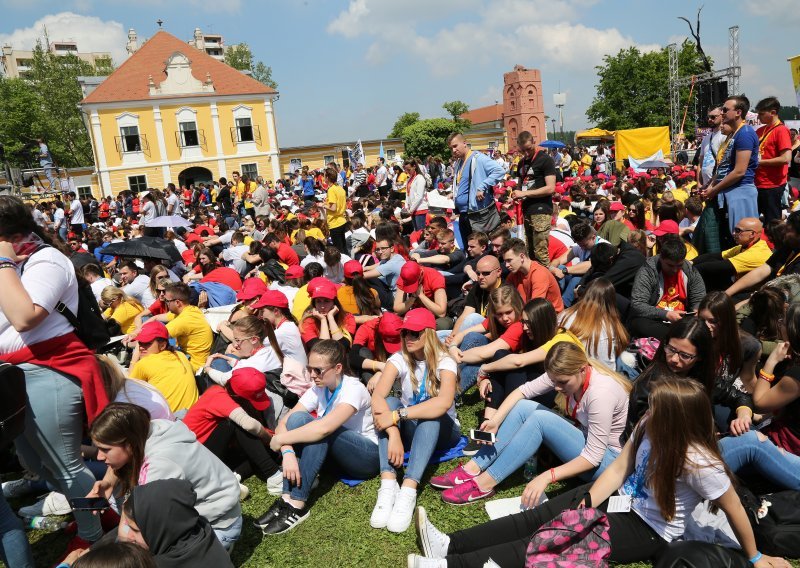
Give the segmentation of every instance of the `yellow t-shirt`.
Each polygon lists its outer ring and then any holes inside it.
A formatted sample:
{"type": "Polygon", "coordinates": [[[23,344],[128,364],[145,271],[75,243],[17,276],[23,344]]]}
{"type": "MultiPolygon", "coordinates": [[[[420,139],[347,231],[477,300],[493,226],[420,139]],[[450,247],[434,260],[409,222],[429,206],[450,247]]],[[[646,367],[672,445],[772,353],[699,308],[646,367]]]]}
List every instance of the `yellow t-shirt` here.
{"type": "Polygon", "coordinates": [[[298,321],[301,321],[305,311],[311,304],[311,300],[309,296],[306,284],[299,288],[294,298],[292,308],[292,313],[298,321]]]}
{"type": "Polygon", "coordinates": [[[742,252],[741,247],[738,245],[722,252],[722,258],[729,260],[737,272],[737,276],[741,276],[746,273],[764,264],[772,253],[767,244],[764,240],[760,240],[742,252]]]}
{"type": "MultiPolygon", "coordinates": [[[[326,238],[322,232],[318,227],[312,227],[311,229],[305,230],[305,236],[314,238],[321,241],[326,242],[326,238]]],[[[299,228],[291,233],[291,238],[292,242],[297,243],[296,236],[299,231],[299,228]]]]}
{"type": "Polygon", "coordinates": [[[336,208],[335,211],[328,211],[328,215],[327,220],[329,229],[334,229],[343,226],[346,222],[345,214],[346,206],[346,195],[342,187],[337,184],[334,184],[329,187],[327,195],[327,203],[335,204],[336,208]]]}
{"type": "Polygon", "coordinates": [[[192,366],[183,353],[165,350],[159,353],[146,356],[139,360],[130,370],[130,377],[147,382],[160,391],[168,403],[173,412],[189,408],[198,401],[198,392],[192,366]]]}
{"type": "Polygon", "coordinates": [[[579,338],[569,330],[560,330],[552,339],[540,347],[547,353],[556,344],[560,342],[570,342],[582,348],[580,349],[585,349],[583,344],[579,338]]]}
{"type": "Polygon", "coordinates": [[[405,193],[406,189],[405,184],[408,178],[408,176],[405,172],[401,172],[397,177],[395,181],[397,187],[396,191],[403,193],[405,193]]]}
{"type": "Polygon", "coordinates": [[[135,331],[135,317],[145,309],[135,300],[132,299],[121,303],[112,311],[110,307],[106,310],[105,314],[119,323],[122,333],[129,334],[135,331]]]}
{"type": "MultiPolygon", "coordinates": [[[[337,297],[342,307],[345,311],[354,315],[361,315],[355,297],[353,287],[348,285],[342,285],[337,292],[337,297]]],[[[378,292],[374,289],[370,289],[376,300],[379,300],[378,292]]]]}
{"type": "Polygon", "coordinates": [[[676,200],[681,202],[685,204],[685,203],[689,196],[688,192],[680,188],[675,189],[671,190],[673,195],[676,200]]]}
{"type": "Polygon", "coordinates": [[[167,329],[171,337],[175,338],[182,351],[188,355],[190,364],[195,372],[203,367],[210,352],[213,341],[213,332],[200,309],[195,306],[188,306],[171,321],[166,324],[167,329]]]}

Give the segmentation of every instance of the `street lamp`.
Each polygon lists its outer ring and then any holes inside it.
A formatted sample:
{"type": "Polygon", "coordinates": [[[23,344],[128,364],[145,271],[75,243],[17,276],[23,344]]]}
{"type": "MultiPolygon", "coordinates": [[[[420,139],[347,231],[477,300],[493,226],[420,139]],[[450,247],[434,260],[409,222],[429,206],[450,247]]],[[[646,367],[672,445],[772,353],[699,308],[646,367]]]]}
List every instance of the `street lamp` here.
{"type": "Polygon", "coordinates": [[[551,120],[552,125],[553,137],[554,141],[556,138],[556,127],[555,129],[556,120],[557,119],[553,118],[551,120]]]}
{"type": "Polygon", "coordinates": [[[566,93],[555,93],[553,96],[554,105],[558,108],[559,114],[559,122],[562,138],[562,142],[564,137],[563,114],[563,108],[566,103],[566,93]]]}

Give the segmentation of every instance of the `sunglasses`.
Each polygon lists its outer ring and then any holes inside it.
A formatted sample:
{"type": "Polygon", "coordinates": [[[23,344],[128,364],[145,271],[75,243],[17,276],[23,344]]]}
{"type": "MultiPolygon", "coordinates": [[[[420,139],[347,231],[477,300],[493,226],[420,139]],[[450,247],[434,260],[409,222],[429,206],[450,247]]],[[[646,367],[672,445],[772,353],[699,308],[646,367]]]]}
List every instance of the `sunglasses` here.
{"type": "Polygon", "coordinates": [[[401,330],[401,336],[405,339],[413,341],[419,340],[422,334],[422,331],[401,330]]]}
{"type": "Polygon", "coordinates": [[[308,371],[309,375],[323,376],[327,371],[333,368],[334,367],[322,368],[310,366],[307,366],[306,369],[308,371]]]}
{"type": "Polygon", "coordinates": [[[475,273],[479,276],[487,277],[494,273],[495,271],[496,270],[492,270],[488,271],[478,271],[475,273]]]}

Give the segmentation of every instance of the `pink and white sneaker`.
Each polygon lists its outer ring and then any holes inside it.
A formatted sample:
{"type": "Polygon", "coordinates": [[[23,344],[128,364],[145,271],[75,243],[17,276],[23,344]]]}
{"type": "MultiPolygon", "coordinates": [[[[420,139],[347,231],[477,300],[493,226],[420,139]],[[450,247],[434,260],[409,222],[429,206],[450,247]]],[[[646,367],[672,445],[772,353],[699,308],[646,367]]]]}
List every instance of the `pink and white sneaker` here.
{"type": "Polygon", "coordinates": [[[458,467],[442,475],[431,478],[430,485],[438,489],[450,489],[476,477],[478,474],[473,475],[467,472],[461,464],[458,467]]]}
{"type": "Polygon", "coordinates": [[[480,489],[474,479],[470,479],[442,492],[442,499],[447,503],[455,505],[465,505],[486,498],[493,496],[496,490],[492,489],[484,492],[480,489]]]}

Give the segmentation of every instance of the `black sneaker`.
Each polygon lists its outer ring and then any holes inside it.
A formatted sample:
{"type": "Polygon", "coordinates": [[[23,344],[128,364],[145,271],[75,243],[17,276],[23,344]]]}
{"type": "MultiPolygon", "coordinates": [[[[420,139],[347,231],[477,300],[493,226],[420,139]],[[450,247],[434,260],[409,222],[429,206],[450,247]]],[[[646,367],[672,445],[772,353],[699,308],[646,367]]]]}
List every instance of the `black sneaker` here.
{"type": "Polygon", "coordinates": [[[478,453],[481,448],[480,444],[474,440],[470,439],[467,444],[462,451],[463,455],[468,456],[473,456],[478,453]]]}
{"type": "Polygon", "coordinates": [[[280,497],[264,515],[255,521],[254,525],[262,530],[263,535],[275,535],[287,532],[308,518],[310,512],[308,508],[297,509],[280,497]]]}

